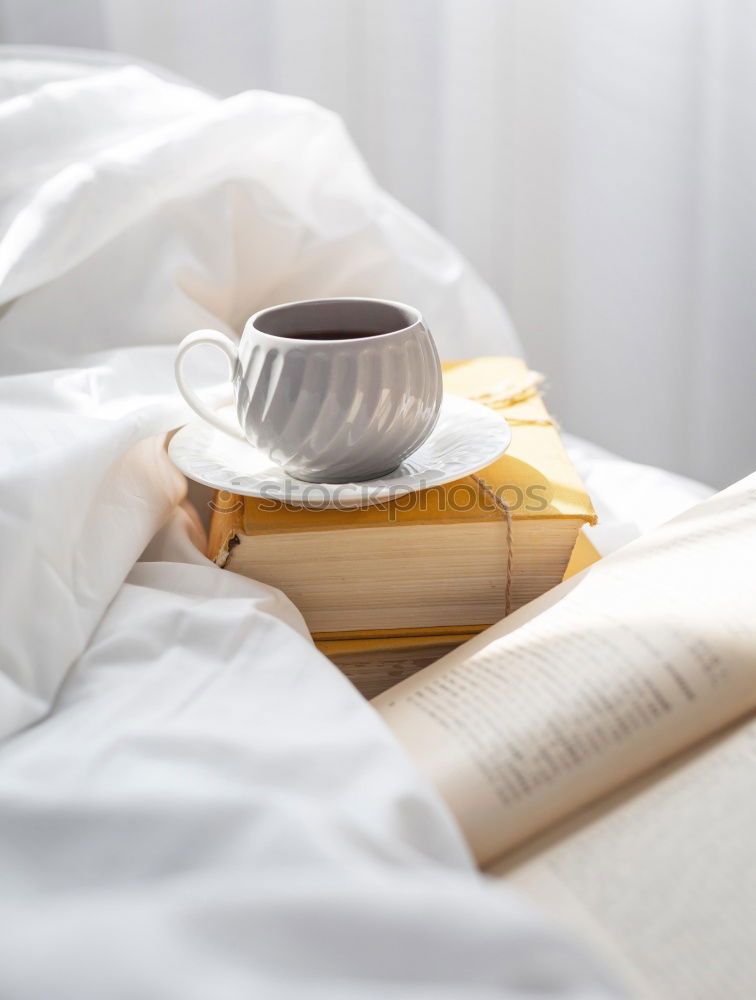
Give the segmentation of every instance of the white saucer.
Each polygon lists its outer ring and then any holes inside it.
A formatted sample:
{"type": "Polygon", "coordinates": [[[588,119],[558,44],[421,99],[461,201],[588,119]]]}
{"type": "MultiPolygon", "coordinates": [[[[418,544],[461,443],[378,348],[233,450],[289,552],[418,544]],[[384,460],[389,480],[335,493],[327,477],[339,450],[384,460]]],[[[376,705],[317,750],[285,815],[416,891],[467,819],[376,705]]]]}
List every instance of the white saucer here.
{"type": "MultiPolygon", "coordinates": [[[[190,423],[176,433],[169,444],[169,455],[178,468],[191,479],[214,488],[237,494],[281,501],[291,505],[318,508],[330,507],[351,508],[384,502],[412,492],[451,482],[484,468],[503,454],[511,442],[511,432],[506,420],[498,413],[480,404],[464,398],[446,395],[443,400],[438,423],[425,443],[388,476],[363,482],[342,484],[310,483],[292,478],[253,446],[224,433],[201,420],[190,423]]],[[[233,417],[233,406],[223,407],[233,417]]]]}

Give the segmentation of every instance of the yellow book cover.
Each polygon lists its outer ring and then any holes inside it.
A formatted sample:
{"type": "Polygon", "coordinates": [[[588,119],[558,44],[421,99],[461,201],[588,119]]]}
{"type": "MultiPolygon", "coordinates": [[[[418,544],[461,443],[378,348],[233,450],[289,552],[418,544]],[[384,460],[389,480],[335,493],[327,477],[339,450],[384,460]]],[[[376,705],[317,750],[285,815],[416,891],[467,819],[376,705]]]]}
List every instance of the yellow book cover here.
{"type": "Polygon", "coordinates": [[[576,542],[566,569],[564,575],[563,579],[566,580],[592,565],[600,560],[601,556],[585,532],[581,530],[577,537],[576,542]]]}
{"type": "Polygon", "coordinates": [[[511,516],[512,581],[504,581],[508,533],[502,511],[472,477],[405,496],[389,503],[354,510],[293,508],[273,501],[219,493],[212,521],[208,554],[217,564],[277,585],[296,601],[313,633],[325,641],[369,636],[377,631],[416,636],[420,627],[436,635],[481,629],[560,581],[581,526],[597,521],[591,502],[522,360],[502,356],[444,363],[444,384],[447,392],[476,399],[498,410],[511,423],[512,439],[508,452],[477,475],[506,504],[511,516]],[[372,597],[371,615],[364,615],[368,603],[338,589],[339,553],[331,547],[324,551],[321,541],[305,544],[310,533],[340,532],[340,540],[349,534],[349,558],[370,564],[376,588],[393,579],[391,570],[411,551],[410,558],[422,560],[423,579],[407,581],[404,595],[379,590],[372,597]],[[460,595],[468,602],[462,613],[455,612],[456,593],[440,591],[439,577],[465,579],[471,544],[477,556],[477,590],[460,595]],[[424,587],[430,596],[418,614],[424,587]],[[260,543],[281,536],[274,548],[260,543]],[[403,529],[414,529],[403,544],[403,529]],[[361,529],[370,529],[361,543],[361,529]]]}

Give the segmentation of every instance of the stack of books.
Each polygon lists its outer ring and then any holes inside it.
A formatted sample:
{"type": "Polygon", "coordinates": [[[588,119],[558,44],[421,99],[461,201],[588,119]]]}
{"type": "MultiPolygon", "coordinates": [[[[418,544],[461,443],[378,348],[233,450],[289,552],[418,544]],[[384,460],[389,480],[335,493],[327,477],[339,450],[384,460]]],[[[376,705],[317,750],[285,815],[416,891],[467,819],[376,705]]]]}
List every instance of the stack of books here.
{"type": "Polygon", "coordinates": [[[406,496],[386,504],[354,510],[307,510],[247,497],[222,497],[214,506],[208,554],[218,565],[280,588],[298,606],[318,646],[371,698],[562,581],[582,526],[596,522],[595,511],[522,360],[510,358],[483,358],[444,364],[444,390],[498,407],[513,429],[509,452],[473,477],[406,496]]]}

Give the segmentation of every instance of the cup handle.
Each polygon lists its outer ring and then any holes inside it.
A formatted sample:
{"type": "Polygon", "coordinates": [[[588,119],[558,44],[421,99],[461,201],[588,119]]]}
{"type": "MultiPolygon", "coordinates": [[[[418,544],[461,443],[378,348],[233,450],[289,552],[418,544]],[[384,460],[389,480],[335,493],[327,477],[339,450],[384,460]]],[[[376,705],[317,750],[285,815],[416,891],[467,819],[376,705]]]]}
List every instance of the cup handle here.
{"type": "Polygon", "coordinates": [[[200,344],[208,344],[219,348],[228,357],[232,375],[238,362],[237,346],[230,337],[220,332],[212,330],[200,330],[187,335],[179,345],[175,361],[175,378],[180,392],[187,403],[197,414],[210,424],[226,433],[245,441],[247,440],[239,425],[214,411],[204,402],[197,392],[188,385],[183,372],[184,359],[189,350],[200,344]]]}

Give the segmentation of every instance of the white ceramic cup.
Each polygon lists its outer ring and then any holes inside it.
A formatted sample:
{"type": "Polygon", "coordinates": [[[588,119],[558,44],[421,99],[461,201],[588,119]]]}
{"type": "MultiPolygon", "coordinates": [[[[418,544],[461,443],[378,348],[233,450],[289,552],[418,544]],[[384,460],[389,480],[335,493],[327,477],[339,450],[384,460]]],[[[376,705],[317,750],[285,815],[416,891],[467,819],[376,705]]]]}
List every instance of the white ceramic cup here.
{"type": "Polygon", "coordinates": [[[387,300],[354,297],[299,301],[262,310],[248,319],[239,345],[220,331],[202,330],[186,336],[179,346],[175,367],[177,384],[187,403],[205,420],[224,431],[249,441],[293,477],[305,481],[338,483],[376,479],[391,472],[427,439],[437,421],[442,397],[441,368],[433,339],[419,312],[412,307],[387,300]],[[223,350],[231,364],[238,426],[208,407],[186,381],[183,370],[184,355],[197,344],[211,344],[223,350]]]}

